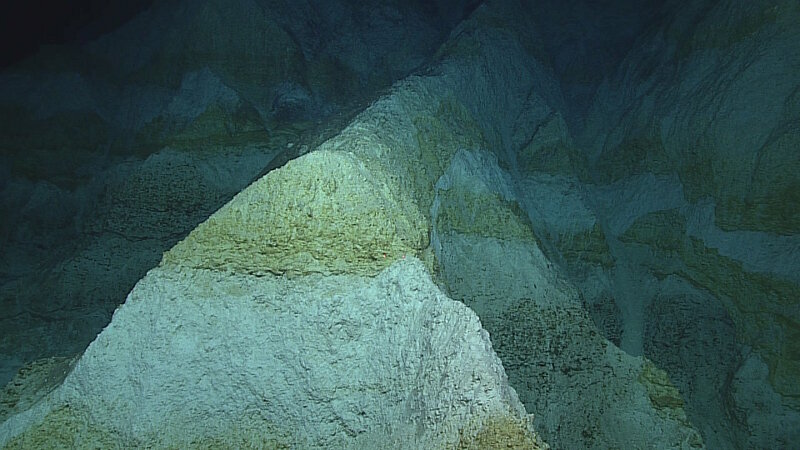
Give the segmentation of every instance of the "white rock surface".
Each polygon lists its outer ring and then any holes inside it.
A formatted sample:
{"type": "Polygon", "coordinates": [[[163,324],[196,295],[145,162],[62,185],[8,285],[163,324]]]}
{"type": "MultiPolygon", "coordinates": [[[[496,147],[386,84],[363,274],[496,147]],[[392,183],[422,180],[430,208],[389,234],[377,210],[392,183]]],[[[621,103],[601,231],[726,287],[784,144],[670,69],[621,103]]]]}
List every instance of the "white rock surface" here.
{"type": "Polygon", "coordinates": [[[287,278],[242,276],[170,266],[154,268],[139,282],[107,328],[91,344],[64,383],[43,404],[0,425],[0,444],[39,420],[54,406],[68,404],[71,411],[91,424],[75,441],[90,442],[96,429],[116,434],[120,446],[185,446],[208,438],[233,439],[228,432],[236,427],[249,430],[269,426],[275,440],[304,448],[341,448],[380,443],[395,448],[434,448],[459,441],[459,434],[492,416],[510,416],[522,419],[526,416],[476,315],[465,306],[444,296],[434,285],[421,262],[410,257],[391,266],[375,278],[347,276],[287,278]]]}

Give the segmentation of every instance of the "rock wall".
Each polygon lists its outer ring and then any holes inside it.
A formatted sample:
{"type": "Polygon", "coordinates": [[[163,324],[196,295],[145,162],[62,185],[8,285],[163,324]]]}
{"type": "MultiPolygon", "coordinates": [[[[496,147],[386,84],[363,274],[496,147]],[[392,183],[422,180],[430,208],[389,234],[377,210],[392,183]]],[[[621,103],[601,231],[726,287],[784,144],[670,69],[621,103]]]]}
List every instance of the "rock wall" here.
{"type": "MultiPolygon", "coordinates": [[[[3,376],[35,357],[72,353],[94,339],[80,358],[52,358],[26,366],[2,394],[0,442],[9,446],[175,446],[493,448],[542,446],[533,427],[555,448],[781,448],[800,440],[798,297],[800,277],[799,133],[800,7],[792,1],[666,1],[654,13],[626,10],[614,20],[637,25],[604,38],[621,47],[596,54],[597,71],[580,78],[578,62],[564,57],[588,51],[553,31],[573,22],[567,7],[533,8],[526,2],[324,3],[245,0],[240,2],[161,2],[121,29],[81,48],[41,54],[1,76],[3,157],[0,295],[4,311],[3,376]],[[121,297],[131,292],[104,331],[95,338],[121,297]],[[457,24],[439,50],[444,24],[457,24]]],[[[610,25],[582,30],[595,37],[610,25]]]]}
{"type": "MultiPolygon", "coordinates": [[[[547,255],[558,259],[556,248],[536,235],[542,217],[534,209],[538,195],[516,161],[521,150],[564,152],[571,140],[557,138],[564,103],[551,69],[535,57],[541,53],[530,11],[515,2],[491,2],[476,9],[469,20],[462,22],[425,71],[400,81],[337,134],[311,152],[262,177],[233,198],[164,255],[160,265],[139,281],[106,329],[92,343],[63,382],[32,407],[0,423],[0,437],[8,446],[77,445],[197,446],[203,444],[269,446],[460,448],[532,448],[540,445],[531,430],[532,423],[557,447],[607,448],[611,446],[654,445],[658,448],[703,448],[703,442],[682,411],[683,401],[664,372],[643,358],[626,355],[600,335],[583,306],[577,290],[547,255]],[[492,347],[508,367],[509,380],[492,347]]],[[[581,164],[568,150],[557,168],[581,164]]]]}
{"type": "Polygon", "coordinates": [[[174,244],[256,178],[300,155],[341,130],[375,93],[420,65],[447,36],[440,12],[402,3],[323,2],[338,13],[318,8],[316,2],[247,1],[157,2],[117,30],[79,46],[44,47],[40,53],[0,74],[0,248],[0,323],[5,333],[0,343],[0,383],[5,384],[24,363],[41,357],[71,355],[81,351],[96,336],[134,285],[174,244]]]}
{"type": "MultiPolygon", "coordinates": [[[[716,211],[715,224],[725,231],[752,230],[784,235],[798,234],[800,219],[796,213],[798,205],[796,169],[800,163],[797,153],[797,70],[800,59],[797,28],[798,4],[787,1],[760,1],[742,5],[736,2],[697,2],[689,9],[669,3],[663,7],[672,17],[645,34],[614,79],[600,89],[586,138],[593,161],[599,161],[597,174],[606,173],[603,166],[616,167],[626,173],[678,173],[688,200],[693,203],[706,196],[713,199],[716,211]]],[[[612,171],[606,182],[620,178],[612,171]]]]}
{"type": "Polygon", "coordinates": [[[539,157],[526,156],[524,184],[541,195],[527,200],[529,216],[578,286],[602,332],[630,354],[644,354],[667,372],[686,400],[686,411],[711,448],[787,447],[798,438],[797,380],[800,375],[796,350],[800,261],[798,178],[797,90],[800,85],[800,39],[796,25],[800,12],[796,2],[665,2],[656,14],[659,20],[646,27],[616,71],[600,85],[587,117],[568,117],[569,129],[554,125],[541,130],[529,146],[539,157]],[[560,155],[557,167],[542,162],[548,154],[560,155]],[[761,408],[753,403],[755,397],[764,399],[761,408]]]}
{"type": "Polygon", "coordinates": [[[435,227],[438,245],[437,252],[443,283],[454,298],[460,299],[478,313],[489,333],[511,381],[529,411],[536,413],[535,424],[547,441],[557,448],[607,448],[612,447],[703,448],[703,439],[690,423],[683,410],[683,399],[665,373],[646,360],[630,356],[604,338],[592,321],[576,289],[539,248],[528,218],[514,192],[518,188],[500,168],[492,155],[460,152],[437,184],[435,227]],[[456,219],[449,217],[458,211],[456,219]]]}

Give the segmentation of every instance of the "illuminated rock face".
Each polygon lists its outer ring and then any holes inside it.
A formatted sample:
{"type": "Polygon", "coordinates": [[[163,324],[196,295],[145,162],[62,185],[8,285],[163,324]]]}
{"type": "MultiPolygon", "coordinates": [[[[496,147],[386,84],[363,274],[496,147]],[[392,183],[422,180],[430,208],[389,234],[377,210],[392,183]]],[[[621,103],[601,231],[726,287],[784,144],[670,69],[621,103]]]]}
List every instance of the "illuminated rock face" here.
{"type": "MultiPolygon", "coordinates": [[[[31,202],[7,209],[40,218],[45,210],[60,230],[44,233],[54,242],[77,228],[91,237],[33,291],[22,277],[3,286],[20,304],[34,304],[41,289],[51,290],[56,304],[128,291],[139,280],[111,322],[77,361],[38,362],[22,372],[3,402],[0,442],[14,446],[206,446],[286,447],[533,448],[540,445],[533,428],[556,448],[777,448],[798,440],[796,291],[800,245],[796,238],[797,5],[734,5],[725,1],[687,12],[699,18],[688,24],[678,2],[662,4],[664,22],[643,29],[641,39],[613,77],[601,86],[585,120],[578,116],[587,106],[564,100],[559,83],[571,83],[570,96],[600,82],[599,74],[560,80],[577,70],[562,59],[549,60],[546,52],[570,45],[543,41],[537,31],[554,38],[540,12],[522,2],[489,2],[462,6],[473,13],[434,54],[435,31],[422,23],[419,35],[405,33],[418,16],[391,1],[372,8],[338,3],[316,10],[309,2],[161,2],[126,28],[86,47],[86,58],[114,60],[119,42],[143,42],[135,56],[116,61],[119,73],[134,80],[112,103],[94,93],[113,88],[77,73],[20,90],[26,77],[7,78],[28,105],[54,98],[21,114],[19,108],[0,111],[16,121],[5,130],[20,149],[33,144],[44,156],[64,132],[84,123],[65,145],[85,157],[76,166],[109,164],[104,176],[87,183],[73,177],[77,167],[14,159],[13,173],[27,173],[32,184],[19,184],[1,172],[0,187],[31,190],[31,202]],[[361,91],[374,101],[360,113],[327,116],[361,91]],[[49,123],[54,131],[34,139],[10,132],[15,124],[49,123]],[[372,91],[429,58],[424,68],[378,96],[372,91]],[[150,24],[185,18],[166,35],[146,33],[150,24]],[[96,199],[96,213],[75,216],[78,200],[96,199]],[[76,109],[63,117],[69,91],[85,93],[76,109]],[[106,161],[92,159],[113,134],[121,147],[105,148],[106,161]],[[214,32],[240,22],[237,32],[215,41],[214,32]],[[290,17],[317,17],[315,31],[290,17]],[[128,270],[117,272],[113,261],[124,254],[128,270]],[[754,120],[748,106],[763,105],[764,116],[754,120]],[[85,267],[102,267],[103,276],[87,277],[85,267]],[[48,210],[49,196],[70,200],[48,210]],[[115,159],[136,151],[143,162],[115,159]],[[371,43],[383,51],[358,52],[371,43]],[[241,41],[256,32],[264,41],[241,41]]],[[[81,319],[104,322],[90,314],[90,303],[81,319]]]]}
{"type": "MultiPolygon", "coordinates": [[[[666,406],[653,401],[641,359],[611,352],[581,309],[574,291],[544,257],[504,165],[515,172],[516,159],[509,136],[532,122],[527,110],[561,104],[555,81],[530,53],[531,18],[514,14],[520,4],[478,8],[472,19],[459,25],[464,32],[441,49],[431,75],[404,79],[317,150],[271,172],[240,193],[164,255],[160,266],[141,279],[111,323],[86,351],[64,383],[34,407],[4,422],[3,437],[18,445],[74,439],[179,445],[202,441],[349,446],[378,442],[401,443],[411,448],[476,445],[534,447],[530,422],[475,315],[466,307],[444,296],[430,281],[430,273],[442,278],[445,288],[481,313],[505,354],[531,409],[554,409],[564,391],[575,389],[572,399],[551,415],[538,413],[536,421],[558,445],[614,446],[631,438],[662,442],[665,448],[682,441],[703,445],[675,402],[666,406]],[[496,267],[502,246],[523,263],[510,265],[530,279],[518,287],[513,274],[493,280],[491,273],[462,280],[452,270],[462,264],[467,275],[483,259],[496,267]],[[575,358],[591,362],[548,380],[538,379],[528,370],[550,360],[560,370],[575,358]],[[510,306],[480,300],[514,289],[508,299],[520,313],[507,322],[496,318],[510,306]],[[615,427],[575,413],[589,410],[587,402],[611,413],[615,427]],[[603,380],[626,389],[618,396],[599,395],[592,387],[603,380]],[[87,433],[70,436],[73,423],[90,421],[87,433]],[[599,361],[619,369],[620,377],[609,380],[599,361]],[[536,341],[521,346],[513,339],[521,334],[536,341]],[[593,339],[561,339],[562,322],[569,335],[593,339]],[[562,431],[556,424],[574,416],[574,422],[562,431]],[[565,352],[549,352],[554,339],[565,352]],[[580,432],[589,425],[596,431],[585,436],[580,432]],[[526,311],[522,299],[537,307],[526,311]],[[485,248],[485,256],[468,253],[485,248]]],[[[205,75],[182,82],[202,86],[216,98],[228,98],[213,77],[205,75]]]]}
{"type": "Polygon", "coordinates": [[[27,420],[45,421],[12,440],[11,448],[66,442],[124,446],[189,447],[212,442],[222,446],[238,445],[299,446],[305,448],[339,448],[350,447],[437,448],[468,444],[482,433],[497,432],[500,422],[505,424],[505,433],[518,429],[520,444],[534,445],[525,410],[506,381],[504,371],[477,316],[467,307],[446,297],[431,281],[422,262],[409,255],[373,277],[347,275],[288,278],[271,276],[233,275],[215,270],[193,269],[169,263],[152,270],[136,286],[110,324],[89,347],[61,386],[43,403],[3,424],[3,437],[27,420]],[[77,433],[69,424],[84,421],[90,425],[77,433]]]}
{"type": "MultiPolygon", "coordinates": [[[[85,352],[65,381],[35,406],[11,417],[2,424],[2,441],[12,446],[78,445],[165,446],[227,445],[325,447],[473,448],[480,446],[536,448],[538,444],[525,410],[512,389],[476,315],[462,304],[447,298],[432,282],[425,266],[415,256],[425,256],[429,232],[427,212],[418,205],[431,195],[417,189],[440,175],[436,145],[480,140],[474,123],[466,121],[446,130],[449,109],[467,115],[463,106],[447,100],[443,77],[410,81],[368,109],[335,138],[257,181],[238,195],[164,255],[161,265],[142,278],[109,324],[85,352]],[[414,175],[417,155],[431,161],[430,173],[414,175]],[[78,432],[75,423],[90,424],[78,432]],[[420,137],[440,137],[434,142],[420,137]]],[[[163,214],[162,196],[148,196],[153,209],[163,214]]],[[[123,231],[147,234],[148,221],[123,231]]],[[[147,190],[147,176],[131,180],[131,185],[147,190]]],[[[120,231],[125,221],[98,224],[120,231]]],[[[119,189],[116,195],[130,195],[130,189],[119,189]]]]}
{"type": "MultiPolygon", "coordinates": [[[[385,88],[430,57],[448,33],[437,12],[400,3],[351,1],[331,2],[319,7],[310,2],[204,0],[183,2],[159,1],[115,31],[79,46],[49,48],[0,74],[0,323],[5,337],[0,344],[0,384],[5,384],[24,363],[41,357],[78,353],[97,335],[133,286],[177,241],[267,170],[307,152],[340,131],[378,88],[385,88]]],[[[364,248],[383,259],[377,244],[364,248]]]]}

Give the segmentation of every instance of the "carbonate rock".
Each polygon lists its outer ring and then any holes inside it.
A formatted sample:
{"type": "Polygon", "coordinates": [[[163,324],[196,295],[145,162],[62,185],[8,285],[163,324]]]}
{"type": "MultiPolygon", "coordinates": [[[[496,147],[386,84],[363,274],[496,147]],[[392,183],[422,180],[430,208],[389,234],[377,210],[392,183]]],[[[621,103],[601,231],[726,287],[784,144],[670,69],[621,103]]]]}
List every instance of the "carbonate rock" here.
{"type": "Polygon", "coordinates": [[[374,277],[347,275],[292,278],[232,274],[165,263],[140,280],[108,326],[88,348],[61,385],[40,404],[0,424],[0,442],[11,448],[55,445],[189,447],[201,445],[324,448],[357,448],[389,446],[395,448],[467,448],[470,443],[498,433],[508,439],[516,434],[518,449],[537,446],[526,415],[476,315],[464,305],[445,297],[431,281],[422,262],[410,257],[393,264],[374,277]]]}

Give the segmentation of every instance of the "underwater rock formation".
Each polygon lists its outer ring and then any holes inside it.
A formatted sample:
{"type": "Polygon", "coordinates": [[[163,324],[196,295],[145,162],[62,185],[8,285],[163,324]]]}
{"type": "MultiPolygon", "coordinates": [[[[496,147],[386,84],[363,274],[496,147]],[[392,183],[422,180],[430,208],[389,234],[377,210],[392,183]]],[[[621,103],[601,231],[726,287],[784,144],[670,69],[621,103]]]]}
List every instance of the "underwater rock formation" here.
{"type": "Polygon", "coordinates": [[[675,1],[649,2],[649,12],[621,4],[599,16],[631,28],[619,31],[604,21],[579,32],[601,50],[581,63],[588,48],[558,34],[561,26],[591,22],[587,15],[547,1],[535,9],[527,1],[447,2],[305,2],[208,0],[200,2],[159,2],[123,27],[59,59],[45,53],[3,74],[2,107],[10,170],[0,174],[4,211],[1,297],[11,331],[2,343],[6,378],[26,361],[90,346],[80,355],[28,363],[0,396],[0,444],[13,448],[56,446],[339,448],[545,448],[681,448],[770,448],[799,440],[797,347],[800,244],[797,239],[797,140],[800,7],[791,2],[695,2],[688,10],[675,1]],[[14,351],[19,342],[39,343],[42,348],[14,351]],[[96,307],[118,306],[110,320],[96,307]],[[15,129],[48,130],[34,136],[15,129]],[[115,49],[138,49],[126,58],[115,49]]]}

